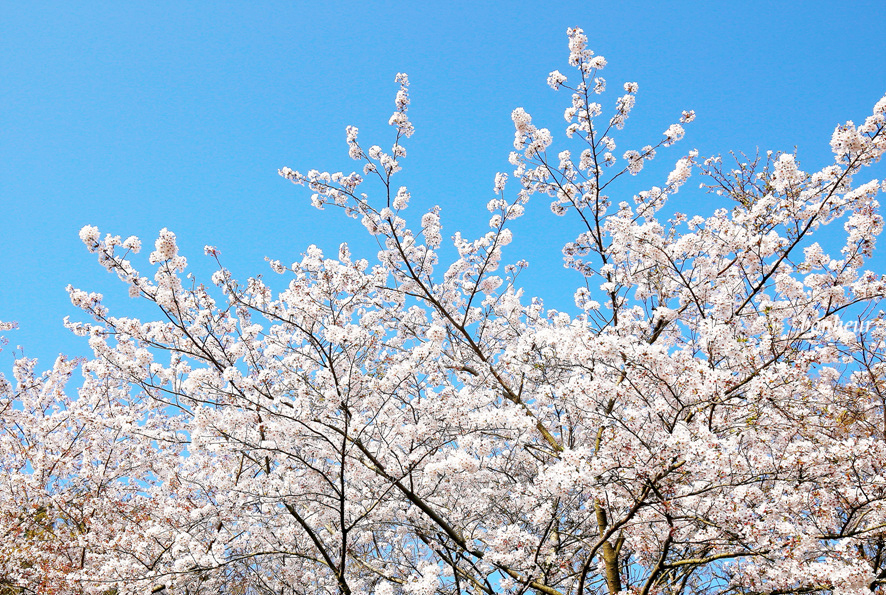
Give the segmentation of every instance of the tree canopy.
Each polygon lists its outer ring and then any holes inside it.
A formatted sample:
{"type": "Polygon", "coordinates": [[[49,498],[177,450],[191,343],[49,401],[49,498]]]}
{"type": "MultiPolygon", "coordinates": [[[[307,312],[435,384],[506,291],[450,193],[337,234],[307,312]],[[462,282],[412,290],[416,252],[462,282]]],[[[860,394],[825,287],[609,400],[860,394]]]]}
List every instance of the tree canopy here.
{"type": "Polygon", "coordinates": [[[375,261],[353,257],[346,244],[331,258],[312,245],[295,263],[269,262],[281,280],[234,280],[214,246],[204,250],[219,266],[209,283],[194,279],[171,231],[162,229],[149,256],[151,277],[135,268],[142,242],[83,227],[83,244],[139,298],[153,303],[156,320],[141,320],[112,313],[98,294],[69,287],[71,300],[89,319],[66,325],[87,340],[94,356],[83,361],[60,359],[42,375],[33,360],[17,359],[13,380],[0,383],[0,585],[12,593],[308,594],[615,593],[657,594],[870,593],[886,582],[886,397],[883,311],[884,277],[865,269],[883,225],[876,196],[885,184],[856,179],[886,151],[886,96],[860,125],[839,125],[830,139],[834,162],[809,174],[789,152],[726,159],[672,151],[695,116],[688,110],[640,149],[617,150],[618,136],[633,109],[639,85],[628,81],[611,108],[604,106],[606,60],[590,51],[582,29],[568,30],[570,74],[553,71],[547,84],[568,97],[563,138],[538,126],[523,108],[514,109],[513,172],[498,174],[488,191],[489,231],[478,238],[451,235],[457,254],[450,262],[439,256],[444,240],[440,210],[398,182],[410,135],[408,76],[398,73],[391,148],[361,145],[356,127],[347,128],[348,155],[360,165],[355,173],[279,170],[282,177],[309,188],[313,205],[359,220],[380,245],[375,261]],[[521,290],[519,276],[527,263],[508,254],[513,222],[542,197],[582,230],[563,250],[565,264],[578,273],[574,312],[555,312],[521,290]],[[676,213],[667,202],[695,174],[718,207],[708,216],[676,213]],[[629,198],[619,185],[666,152],[676,164],[666,178],[629,198]]]}

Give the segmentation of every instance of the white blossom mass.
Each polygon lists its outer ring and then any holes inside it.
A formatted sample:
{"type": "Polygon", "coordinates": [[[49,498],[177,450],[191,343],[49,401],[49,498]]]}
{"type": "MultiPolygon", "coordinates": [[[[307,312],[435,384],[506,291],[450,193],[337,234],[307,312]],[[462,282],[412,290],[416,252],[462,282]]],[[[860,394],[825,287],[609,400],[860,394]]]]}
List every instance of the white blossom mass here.
{"type": "Polygon", "coordinates": [[[638,99],[638,83],[627,82],[618,98],[606,99],[605,59],[589,50],[582,29],[569,29],[568,76],[554,69],[546,83],[566,98],[564,134],[537,126],[525,108],[514,108],[513,171],[498,173],[486,188],[489,230],[475,238],[457,231],[444,235],[444,212],[399,178],[412,132],[408,77],[399,73],[390,144],[364,146],[354,126],[346,129],[347,153],[357,164],[353,173],[281,169],[280,176],[305,187],[316,208],[337,207],[379,241],[377,260],[355,258],[345,244],[332,256],[312,245],[296,262],[270,261],[270,277],[236,281],[213,245],[204,250],[219,266],[209,281],[192,278],[173,231],[162,229],[141,271],[134,263],[142,242],[83,227],[79,237],[135,297],[152,303],[154,319],[141,320],[111,312],[100,294],[69,287],[70,298],[87,320],[65,322],[94,352],[85,362],[61,357],[43,374],[30,359],[17,359],[12,380],[0,379],[0,593],[177,594],[544,594],[548,595],[871,594],[886,584],[886,330],[883,313],[884,277],[865,268],[884,225],[876,198],[885,185],[862,175],[886,151],[886,97],[859,126],[849,122],[834,130],[830,165],[806,172],[793,153],[771,153],[730,163],[689,150],[675,153],[696,113],[687,110],[635,148],[619,138],[638,99]],[[528,263],[512,254],[513,224],[540,198],[581,232],[561,250],[577,281],[573,313],[546,309],[541,296],[525,296],[518,277],[528,263]],[[695,174],[715,207],[707,216],[674,212],[669,201],[695,174]],[[625,201],[621,186],[658,157],[675,164],[668,174],[625,201]]]}

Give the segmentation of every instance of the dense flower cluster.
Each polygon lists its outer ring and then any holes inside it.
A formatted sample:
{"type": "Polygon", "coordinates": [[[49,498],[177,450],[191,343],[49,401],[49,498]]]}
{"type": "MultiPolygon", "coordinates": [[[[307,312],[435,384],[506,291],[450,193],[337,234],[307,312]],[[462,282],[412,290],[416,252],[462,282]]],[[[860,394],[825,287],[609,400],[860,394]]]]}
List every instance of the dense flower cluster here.
{"type": "Polygon", "coordinates": [[[393,180],[406,157],[408,78],[399,74],[392,151],[360,146],[356,127],[346,128],[347,151],[381,192],[357,194],[362,175],[281,169],[280,175],[310,189],[315,207],[338,206],[380,241],[377,263],[355,258],[344,244],[333,259],[312,245],[296,263],[268,262],[287,283],[277,292],[260,277],[237,283],[211,245],[204,252],[220,264],[208,287],[190,280],[174,234],[164,228],[153,246],[154,277],[142,276],[127,259],[141,244],[84,227],[79,236],[100,263],[161,312],[153,322],[112,315],[99,294],[69,288],[71,301],[92,319],[67,325],[88,340],[95,357],[80,363],[61,358],[42,376],[31,359],[16,362],[13,382],[0,378],[0,588],[103,594],[167,593],[520,594],[872,593],[886,583],[886,317],[879,311],[886,280],[865,268],[884,225],[876,198],[882,182],[852,183],[886,148],[886,98],[862,126],[839,126],[830,141],[836,160],[813,174],[802,171],[794,154],[774,153],[727,168],[720,159],[685,152],[665,180],[616,203],[614,185],[681,140],[696,114],[686,110],[656,143],[616,154],[616,137],[635,105],[638,85],[629,82],[608,115],[596,96],[605,92],[604,59],[590,51],[581,29],[568,29],[571,79],[554,70],[547,84],[570,94],[564,139],[536,126],[523,108],[514,109],[513,171],[494,178],[488,232],[479,237],[451,236],[457,256],[438,270],[443,239],[440,208],[428,205],[410,224],[406,207],[423,202],[393,180]],[[563,249],[566,265],[579,273],[575,315],[546,309],[541,299],[526,297],[516,281],[526,262],[505,262],[513,225],[536,193],[548,196],[553,213],[573,216],[581,231],[563,249]],[[663,209],[694,172],[723,203],[709,216],[663,215],[663,209]],[[833,256],[817,232],[829,223],[842,240],[833,256]],[[843,316],[867,316],[865,325],[834,324],[843,316]],[[79,370],[83,380],[72,395],[70,378],[79,370]]]}

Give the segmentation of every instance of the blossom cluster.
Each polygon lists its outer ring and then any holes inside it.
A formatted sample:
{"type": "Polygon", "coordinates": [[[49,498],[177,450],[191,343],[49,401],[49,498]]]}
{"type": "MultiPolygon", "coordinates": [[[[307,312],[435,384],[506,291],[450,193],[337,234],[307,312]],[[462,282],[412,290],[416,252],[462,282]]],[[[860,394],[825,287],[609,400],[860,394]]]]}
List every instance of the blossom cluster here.
{"type": "Polygon", "coordinates": [[[408,77],[398,74],[391,150],[359,144],[357,127],[346,128],[347,152],[364,173],[280,170],[282,177],[308,188],[315,207],[337,206],[379,242],[375,260],[356,257],[345,243],[331,256],[312,244],[295,262],[267,259],[274,276],[236,281],[213,245],[203,251],[219,267],[205,286],[191,277],[173,231],[160,230],[143,275],[132,261],[142,242],[83,227],[82,243],[137,296],[156,307],[155,321],[115,315],[98,293],[68,287],[70,299],[89,322],[65,322],[94,352],[82,362],[61,358],[43,375],[29,359],[17,360],[11,382],[0,377],[0,534],[0,588],[91,593],[313,593],[421,595],[464,593],[839,593],[867,595],[884,583],[886,518],[886,326],[884,277],[867,269],[884,226],[877,200],[883,182],[854,182],[886,149],[886,98],[860,127],[845,123],[832,135],[833,162],[809,174],[793,153],[770,153],[726,166],[723,159],[682,151],[667,177],[624,194],[619,186],[683,139],[695,113],[687,110],[661,136],[627,149],[619,136],[636,104],[638,85],[629,81],[615,102],[604,103],[606,60],[590,51],[582,29],[568,29],[570,77],[553,70],[547,85],[569,93],[564,138],[536,125],[524,108],[514,108],[513,172],[495,174],[486,203],[489,229],[476,237],[455,231],[445,251],[441,209],[398,182],[410,135],[408,77]],[[551,310],[519,286],[524,260],[508,261],[519,219],[530,211],[534,194],[546,195],[552,210],[580,227],[563,249],[564,263],[576,273],[575,312],[551,310]],[[705,216],[671,212],[669,201],[695,173],[718,204],[705,216]],[[848,314],[877,324],[836,324],[848,314]],[[843,242],[824,241],[825,227],[843,242]]]}

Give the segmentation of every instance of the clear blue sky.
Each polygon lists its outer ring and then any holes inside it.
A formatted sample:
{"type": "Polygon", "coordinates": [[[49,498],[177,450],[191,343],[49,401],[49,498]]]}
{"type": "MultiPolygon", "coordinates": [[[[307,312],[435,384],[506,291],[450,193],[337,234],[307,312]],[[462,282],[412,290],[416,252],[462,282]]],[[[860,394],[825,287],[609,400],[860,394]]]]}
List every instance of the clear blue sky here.
{"type": "MultiPolygon", "coordinates": [[[[363,143],[390,146],[395,73],[408,72],[412,83],[412,119],[418,131],[408,142],[403,181],[413,192],[412,214],[436,203],[443,206],[444,238],[459,228],[473,234],[484,231],[494,172],[506,170],[513,134],[510,111],[521,105],[561,137],[567,95],[554,93],[544,83],[553,68],[567,72],[566,27],[584,27],[594,50],[608,58],[609,105],[623,81],[639,81],[638,103],[618,150],[653,142],[684,108],[699,114],[682,144],[660,156],[664,170],[693,146],[706,154],[773,149],[791,151],[797,144],[804,169],[816,169],[829,161],[828,139],[835,125],[849,119],[861,121],[886,90],[886,57],[883,50],[885,2],[484,2],[396,3],[368,2],[157,2],[1,2],[0,29],[0,320],[17,320],[22,328],[6,336],[47,365],[58,353],[85,354],[85,344],[61,327],[65,314],[78,318],[64,291],[66,284],[104,293],[117,315],[146,313],[84,249],[76,233],[86,223],[123,236],[136,234],[149,246],[162,226],[173,230],[198,274],[209,270],[201,249],[205,243],[220,247],[224,262],[240,277],[268,271],[264,256],[291,262],[312,242],[329,251],[345,240],[361,255],[374,254],[360,226],[335,212],[311,209],[306,191],[277,177],[277,168],[351,170],[355,164],[346,158],[345,125],[358,125],[363,143]]],[[[551,306],[568,307],[573,284],[560,268],[559,247],[576,229],[548,212],[546,201],[537,199],[521,225],[510,258],[531,260],[525,283],[551,306]]],[[[683,212],[711,208],[710,197],[691,189],[678,194],[683,212]]],[[[651,175],[624,195],[662,181],[651,175]]],[[[0,355],[0,369],[8,369],[9,350],[0,355]]]]}

